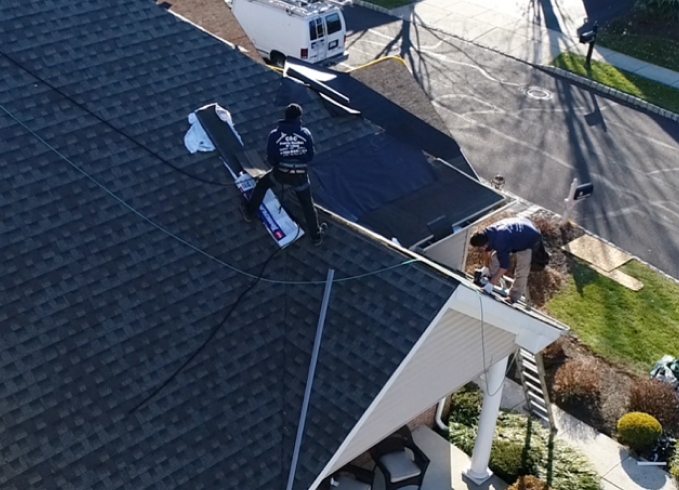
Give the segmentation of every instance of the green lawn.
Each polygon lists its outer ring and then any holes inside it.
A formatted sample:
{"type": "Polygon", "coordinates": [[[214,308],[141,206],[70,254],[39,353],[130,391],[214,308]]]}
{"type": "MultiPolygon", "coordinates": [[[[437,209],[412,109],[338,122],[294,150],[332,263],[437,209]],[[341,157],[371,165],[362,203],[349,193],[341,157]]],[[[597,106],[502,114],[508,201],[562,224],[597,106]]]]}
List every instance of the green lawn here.
{"type": "Polygon", "coordinates": [[[585,57],[571,53],[563,53],[553,61],[553,65],[560,68],[565,69],[603,84],[638,97],[651,103],[674,112],[679,112],[679,91],[668,86],[633,74],[601,62],[592,61],[590,69],[585,66],[585,57]]]}
{"type": "Polygon", "coordinates": [[[552,316],[565,323],[595,352],[615,364],[623,366],[638,373],[647,375],[656,361],[666,353],[679,358],[679,285],[633,260],[620,270],[644,282],[644,288],[638,292],[634,292],[595,272],[584,264],[578,262],[574,263],[574,273],[563,290],[547,304],[547,310],[552,316]]]}
{"type": "Polygon", "coordinates": [[[601,28],[597,37],[597,43],[602,46],[638,59],[679,72],[679,41],[668,37],[660,32],[653,32],[649,29],[642,30],[635,27],[633,14],[601,28]]]}
{"type": "Polygon", "coordinates": [[[395,8],[412,3],[413,3],[413,0],[365,0],[371,3],[383,7],[387,9],[391,9],[395,8]]]}

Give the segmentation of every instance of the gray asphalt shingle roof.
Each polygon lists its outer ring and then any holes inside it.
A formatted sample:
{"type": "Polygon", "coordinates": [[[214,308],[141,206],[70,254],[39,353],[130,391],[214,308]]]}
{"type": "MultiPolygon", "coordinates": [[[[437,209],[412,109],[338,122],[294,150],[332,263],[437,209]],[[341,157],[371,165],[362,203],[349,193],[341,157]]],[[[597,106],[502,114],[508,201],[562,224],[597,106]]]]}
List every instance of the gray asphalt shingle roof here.
{"type": "MultiPolygon", "coordinates": [[[[282,109],[274,104],[280,76],[147,1],[4,0],[0,6],[0,50],[19,64],[0,54],[0,361],[0,486],[4,489],[284,489],[290,462],[327,268],[335,268],[337,278],[359,275],[404,262],[403,256],[334,221],[321,248],[312,247],[305,239],[275,256],[262,281],[241,302],[206,348],[157,396],[131,415],[128,411],[168,377],[203,343],[252,279],[206,256],[150,223],[117,200],[114,195],[170,233],[226,263],[256,276],[275,247],[260,225],[244,225],[236,208],[240,198],[235,188],[204,184],[172,169],[157,157],[207,180],[228,182],[227,174],[215,154],[189,155],[183,144],[187,113],[213,101],[229,109],[248,148],[263,148],[266,135],[282,109]],[[276,281],[320,281],[316,284],[282,284],[276,281]],[[79,172],[67,159],[103,186],[79,172]]],[[[455,288],[455,283],[416,263],[334,284],[295,487],[307,488],[455,288]]],[[[305,122],[314,132],[320,152],[376,130],[361,120],[332,119],[315,96],[305,107],[305,122]]]]}

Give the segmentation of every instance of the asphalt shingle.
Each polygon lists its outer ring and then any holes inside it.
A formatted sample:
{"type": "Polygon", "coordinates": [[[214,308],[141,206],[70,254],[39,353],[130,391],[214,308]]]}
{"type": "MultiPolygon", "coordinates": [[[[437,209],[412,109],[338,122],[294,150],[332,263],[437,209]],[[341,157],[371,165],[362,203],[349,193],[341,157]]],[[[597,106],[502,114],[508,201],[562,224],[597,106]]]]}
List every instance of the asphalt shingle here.
{"type": "MultiPolygon", "coordinates": [[[[327,269],[334,268],[338,279],[365,274],[403,262],[406,258],[333,221],[322,248],[311,247],[305,239],[274,257],[265,278],[245,297],[205,349],[161,392],[133,414],[129,411],[169,377],[203,343],[253,279],[209,258],[195,248],[255,276],[276,248],[261,226],[243,224],[236,207],[240,196],[234,187],[204,184],[172,169],[159,158],[206,180],[228,183],[228,175],[214,154],[189,155],[182,143],[190,111],[214,101],[230,110],[247,147],[263,149],[266,136],[282,109],[275,104],[280,76],[145,0],[62,0],[4,0],[0,6],[0,50],[17,63],[0,54],[0,234],[0,418],[0,487],[7,490],[36,488],[103,489],[239,488],[256,490],[285,486],[327,269]],[[274,281],[314,281],[318,284],[282,284],[274,281]]],[[[456,284],[414,263],[334,285],[295,487],[307,488],[452,292],[456,284]]],[[[305,107],[305,122],[313,131],[320,151],[331,151],[344,141],[376,131],[364,121],[332,119],[314,96],[305,107]]]]}

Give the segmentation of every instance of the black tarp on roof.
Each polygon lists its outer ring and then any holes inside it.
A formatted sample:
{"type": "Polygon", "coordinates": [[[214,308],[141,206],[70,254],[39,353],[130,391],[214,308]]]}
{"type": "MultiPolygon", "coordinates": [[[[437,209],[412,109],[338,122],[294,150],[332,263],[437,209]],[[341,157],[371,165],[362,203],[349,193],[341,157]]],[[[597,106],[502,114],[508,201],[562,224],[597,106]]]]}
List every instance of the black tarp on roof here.
{"type": "Polygon", "coordinates": [[[463,173],[440,161],[429,162],[421,150],[386,133],[378,133],[355,140],[329,152],[318,155],[311,169],[311,184],[316,201],[322,206],[387,238],[396,238],[404,247],[410,247],[430,237],[432,233],[427,224],[442,217],[442,225],[452,233],[452,226],[502,202],[504,197],[463,173]]]}

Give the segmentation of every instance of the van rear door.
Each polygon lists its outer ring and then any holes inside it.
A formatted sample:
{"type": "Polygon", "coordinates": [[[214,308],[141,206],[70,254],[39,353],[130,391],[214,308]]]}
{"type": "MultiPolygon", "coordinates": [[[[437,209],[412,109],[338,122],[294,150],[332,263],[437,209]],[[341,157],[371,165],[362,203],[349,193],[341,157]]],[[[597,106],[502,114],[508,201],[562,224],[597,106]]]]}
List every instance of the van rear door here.
{"type": "Polygon", "coordinates": [[[324,16],[327,52],[325,58],[329,58],[335,56],[343,54],[345,49],[345,39],[346,29],[343,17],[339,11],[335,11],[324,16]]]}
{"type": "Polygon", "coordinates": [[[308,50],[308,58],[303,57],[305,48],[302,48],[302,54],[301,58],[307,60],[311,63],[315,63],[326,58],[327,51],[325,31],[323,21],[321,17],[314,17],[309,20],[309,36],[310,44],[308,50]]]}

